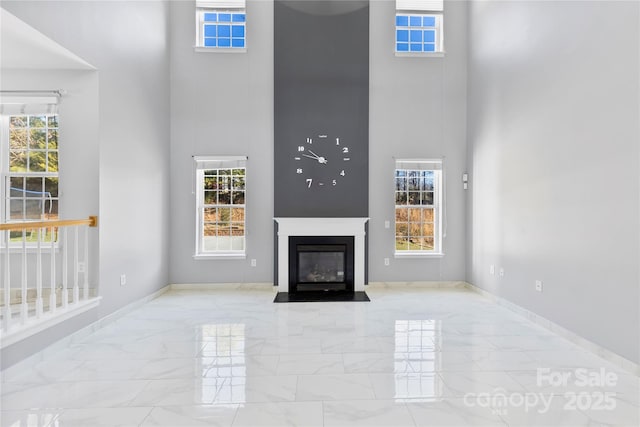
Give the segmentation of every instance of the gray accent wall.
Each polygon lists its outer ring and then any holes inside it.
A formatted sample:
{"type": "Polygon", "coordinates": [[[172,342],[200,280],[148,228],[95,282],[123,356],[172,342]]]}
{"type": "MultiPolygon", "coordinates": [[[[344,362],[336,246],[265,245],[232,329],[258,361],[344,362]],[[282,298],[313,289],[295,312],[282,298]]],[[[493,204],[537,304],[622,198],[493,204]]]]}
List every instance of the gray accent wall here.
{"type": "Polygon", "coordinates": [[[639,103],[640,5],[636,2],[596,1],[547,2],[535,1],[512,2],[486,1],[469,3],[469,163],[471,167],[467,276],[469,282],[523,307],[571,331],[634,362],[640,363],[639,344],[639,205],[639,103]],[[543,293],[535,291],[535,280],[543,281],[543,293]],[[496,267],[496,274],[490,274],[490,264],[496,267]],[[498,276],[499,268],[504,268],[504,277],[498,276]]]}
{"type": "Polygon", "coordinates": [[[369,1],[302,1],[276,0],[274,7],[274,217],[368,217],[369,50],[369,1]],[[314,160],[315,155],[324,157],[325,163],[314,160]]]}

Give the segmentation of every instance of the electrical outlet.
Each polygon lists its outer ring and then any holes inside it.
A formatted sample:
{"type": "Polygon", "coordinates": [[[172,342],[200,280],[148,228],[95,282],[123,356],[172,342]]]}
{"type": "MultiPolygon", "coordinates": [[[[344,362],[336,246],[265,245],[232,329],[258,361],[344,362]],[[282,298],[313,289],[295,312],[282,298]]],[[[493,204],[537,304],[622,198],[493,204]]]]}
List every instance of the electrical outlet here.
{"type": "Polygon", "coordinates": [[[500,268],[499,271],[499,275],[500,277],[504,277],[505,273],[505,272],[504,268],[500,268]]]}
{"type": "Polygon", "coordinates": [[[543,282],[540,280],[536,280],[535,283],[535,287],[536,291],[541,292],[543,291],[543,282]]]}
{"type": "Polygon", "coordinates": [[[384,258],[384,264],[385,266],[389,266],[390,265],[390,261],[389,258],[384,258]]]}
{"type": "Polygon", "coordinates": [[[120,285],[122,286],[126,285],[126,280],[127,282],[126,275],[127,274],[121,274],[120,277],[120,285]]]}
{"type": "Polygon", "coordinates": [[[384,227],[385,229],[389,229],[390,227],[390,222],[389,220],[385,220],[384,223],[384,227]]]}
{"type": "Polygon", "coordinates": [[[257,264],[257,260],[255,259],[251,259],[251,267],[256,267],[257,264]]]}
{"type": "Polygon", "coordinates": [[[490,265],[489,272],[491,275],[495,275],[495,265],[490,265]]]}

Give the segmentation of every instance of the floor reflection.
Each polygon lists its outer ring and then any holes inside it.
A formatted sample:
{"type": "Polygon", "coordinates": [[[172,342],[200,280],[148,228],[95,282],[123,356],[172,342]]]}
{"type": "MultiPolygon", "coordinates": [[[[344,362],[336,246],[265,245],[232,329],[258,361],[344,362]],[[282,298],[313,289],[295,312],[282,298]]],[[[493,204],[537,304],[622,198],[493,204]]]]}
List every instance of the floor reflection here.
{"type": "Polygon", "coordinates": [[[1,420],[3,426],[12,427],[46,426],[50,426],[55,427],[59,426],[57,420],[62,410],[58,411],[52,410],[47,412],[43,411],[44,412],[35,411],[27,413],[21,413],[17,412],[13,413],[2,412],[1,420]]]}
{"type": "Polygon", "coordinates": [[[394,353],[395,375],[395,401],[428,402],[438,400],[443,396],[443,382],[437,373],[441,368],[440,354],[436,350],[436,343],[441,339],[441,320],[395,320],[395,349],[394,353]]]}
{"type": "MultiPolygon", "coordinates": [[[[203,342],[207,343],[204,347],[202,353],[203,378],[211,379],[215,378],[222,380],[217,382],[218,388],[215,398],[215,403],[246,403],[246,391],[245,324],[233,323],[235,324],[210,324],[201,326],[201,335],[203,342]]],[[[204,385],[208,381],[203,381],[204,385]]]]}

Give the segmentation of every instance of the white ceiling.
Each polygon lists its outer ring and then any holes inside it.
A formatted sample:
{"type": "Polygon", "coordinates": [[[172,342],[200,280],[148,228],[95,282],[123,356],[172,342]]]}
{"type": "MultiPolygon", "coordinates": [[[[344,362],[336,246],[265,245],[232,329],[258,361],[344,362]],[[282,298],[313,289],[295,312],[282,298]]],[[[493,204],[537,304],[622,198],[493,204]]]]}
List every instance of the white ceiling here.
{"type": "Polygon", "coordinates": [[[0,69],[73,69],[96,70],[93,66],[2,8],[0,8],[0,69]]]}

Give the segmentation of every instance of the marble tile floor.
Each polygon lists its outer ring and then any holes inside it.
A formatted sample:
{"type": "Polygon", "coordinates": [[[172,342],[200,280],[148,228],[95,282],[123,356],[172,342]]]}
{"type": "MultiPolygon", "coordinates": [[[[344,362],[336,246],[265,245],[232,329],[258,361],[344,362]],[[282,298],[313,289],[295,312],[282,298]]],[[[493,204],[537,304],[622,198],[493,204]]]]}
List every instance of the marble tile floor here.
{"type": "Polygon", "coordinates": [[[640,379],[466,289],[433,289],[402,286],[368,288],[371,302],[346,302],[273,304],[275,290],[268,288],[204,291],[170,291],[48,358],[25,373],[11,368],[2,373],[1,426],[308,426],[543,426],[640,425],[640,379]]]}

